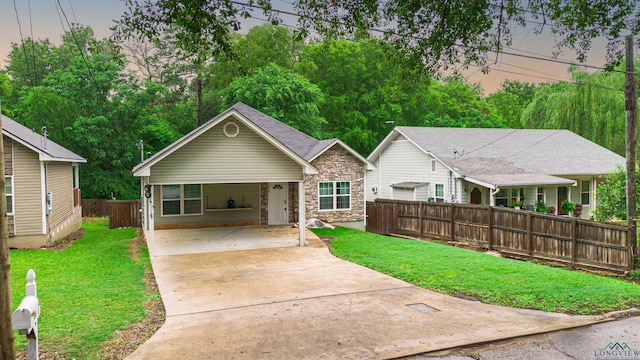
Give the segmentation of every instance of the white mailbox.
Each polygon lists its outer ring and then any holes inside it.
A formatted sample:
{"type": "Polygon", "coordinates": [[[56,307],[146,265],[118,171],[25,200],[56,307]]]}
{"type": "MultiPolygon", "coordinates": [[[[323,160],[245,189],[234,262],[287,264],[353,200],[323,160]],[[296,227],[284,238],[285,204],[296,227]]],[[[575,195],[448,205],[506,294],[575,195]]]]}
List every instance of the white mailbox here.
{"type": "Polygon", "coordinates": [[[18,330],[22,334],[27,334],[31,332],[35,326],[40,312],[39,301],[37,297],[33,296],[25,296],[23,299],[17,309],[14,311],[12,320],[13,330],[18,330]]]}

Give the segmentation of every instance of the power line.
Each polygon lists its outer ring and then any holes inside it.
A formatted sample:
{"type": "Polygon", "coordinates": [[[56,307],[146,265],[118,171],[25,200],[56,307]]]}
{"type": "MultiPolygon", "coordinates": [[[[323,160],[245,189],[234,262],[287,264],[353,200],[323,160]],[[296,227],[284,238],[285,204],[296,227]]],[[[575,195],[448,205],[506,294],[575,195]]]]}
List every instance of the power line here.
{"type": "MultiPolygon", "coordinates": [[[[486,50],[470,47],[471,49],[485,51],[498,54],[502,54],[517,57],[535,60],[575,66],[599,70],[605,70],[605,67],[592,65],[557,59],[543,58],[545,57],[530,55],[525,55],[506,51],[486,50]]],[[[230,1],[234,4],[255,9],[263,9],[258,5],[250,4],[237,1],[230,1]]],[[[271,11],[300,18],[301,15],[289,11],[278,9],[272,9],[271,11]]],[[[419,36],[395,34],[394,35],[405,38],[416,40],[424,40],[424,38],[419,36]]],[[[388,32],[384,30],[376,28],[369,28],[370,31],[383,34],[387,34],[388,32]]],[[[624,71],[613,69],[612,72],[622,72],[624,71]]],[[[463,47],[463,45],[455,44],[454,47],[463,47]]],[[[296,29],[300,30],[302,28],[298,26],[296,29]]]]}
{"type": "MultiPolygon", "coordinates": [[[[547,81],[556,82],[563,82],[569,84],[598,88],[615,91],[625,91],[622,89],[617,89],[604,86],[596,84],[586,82],[574,81],[568,81],[564,79],[556,78],[552,78],[546,77],[530,74],[526,74],[518,72],[500,69],[490,68],[493,71],[512,74],[516,75],[523,76],[531,77],[547,81]]],[[[553,74],[545,73],[535,70],[502,62],[500,63],[510,66],[544,74],[554,76],[553,74]]],[[[298,30],[300,28],[296,26],[285,24],[280,24],[283,26],[289,28],[298,30]]],[[[266,22],[270,22],[270,20],[265,19],[250,15],[251,18],[262,21],[266,22]]],[[[373,44],[356,40],[346,40],[349,41],[374,46],[376,45],[373,44]]],[[[479,68],[478,71],[482,71],[483,67],[477,65],[471,64],[467,64],[470,66],[479,68]]],[[[477,73],[477,71],[472,74],[467,77],[467,78],[477,73]]],[[[601,71],[605,68],[600,68],[601,71]]]]}
{"type": "Polygon", "coordinates": [[[89,75],[95,86],[97,91],[100,93],[102,93],[91,68],[89,65],[84,53],[75,34],[75,30],[70,23],[64,10],[61,4],[60,5],[60,0],[56,0],[61,12],[64,17],[66,22],[69,27],[70,31],[69,31],[79,51],[79,53],[88,71],[89,75]]]}

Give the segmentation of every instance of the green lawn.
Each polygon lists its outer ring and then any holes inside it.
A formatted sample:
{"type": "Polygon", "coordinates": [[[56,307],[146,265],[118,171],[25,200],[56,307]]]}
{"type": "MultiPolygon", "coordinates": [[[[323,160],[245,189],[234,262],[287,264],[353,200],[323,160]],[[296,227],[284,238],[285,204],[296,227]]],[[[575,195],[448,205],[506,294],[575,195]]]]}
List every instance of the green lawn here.
{"type": "Polygon", "coordinates": [[[483,302],[506,306],[576,314],[595,314],[640,306],[640,286],[620,279],[595,275],[578,271],[570,271],[516,260],[501,258],[473,251],[440,244],[382,236],[361,231],[338,227],[334,229],[312,229],[319,236],[335,236],[331,243],[332,252],[339,257],[406,281],[421,287],[446,294],[471,296],[483,302]]]}
{"type": "MultiPolygon", "coordinates": [[[[137,261],[130,258],[130,241],[137,236],[134,228],[108,230],[108,218],[97,221],[84,221],[83,226],[85,233],[84,237],[75,241],[71,246],[61,251],[41,250],[11,250],[12,297],[15,309],[25,294],[25,277],[28,269],[33,268],[36,273],[37,290],[41,308],[39,327],[40,349],[57,358],[91,359],[96,357],[102,342],[112,337],[114,332],[142,319],[145,315],[143,304],[145,298],[144,270],[149,264],[148,252],[142,248],[137,261]]],[[[16,333],[16,348],[25,348],[25,336],[16,333]]]]}

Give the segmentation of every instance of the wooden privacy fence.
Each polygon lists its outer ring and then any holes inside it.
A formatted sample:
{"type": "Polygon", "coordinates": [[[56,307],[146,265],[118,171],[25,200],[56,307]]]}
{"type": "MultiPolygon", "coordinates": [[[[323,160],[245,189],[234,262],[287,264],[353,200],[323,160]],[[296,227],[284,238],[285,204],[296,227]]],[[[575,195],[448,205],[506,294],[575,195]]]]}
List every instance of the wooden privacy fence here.
{"type": "Polygon", "coordinates": [[[132,227],[140,227],[141,223],[140,200],[109,200],[109,228],[132,227]]]}
{"type": "Polygon", "coordinates": [[[109,216],[109,206],[108,201],[111,200],[103,199],[81,199],[82,209],[82,216],[84,217],[109,216]]]}
{"type": "Polygon", "coordinates": [[[96,199],[82,199],[82,207],[83,217],[109,216],[110,228],[129,227],[140,227],[141,225],[140,200],[118,200],[96,199]]]}
{"type": "Polygon", "coordinates": [[[402,201],[378,199],[373,203],[367,203],[367,231],[383,234],[396,234],[467,242],[493,250],[498,250],[504,253],[538,259],[558,261],[574,265],[579,265],[620,271],[634,268],[631,246],[627,233],[627,227],[569,217],[552,215],[508,208],[460,204],[402,201]]]}

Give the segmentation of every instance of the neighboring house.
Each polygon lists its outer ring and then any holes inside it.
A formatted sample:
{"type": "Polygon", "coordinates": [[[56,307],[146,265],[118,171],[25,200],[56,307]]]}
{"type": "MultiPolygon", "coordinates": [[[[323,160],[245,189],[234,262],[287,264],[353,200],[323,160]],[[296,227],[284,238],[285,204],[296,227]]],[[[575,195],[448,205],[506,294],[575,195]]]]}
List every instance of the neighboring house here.
{"type": "Polygon", "coordinates": [[[338,139],[317,140],[242,103],[238,103],[133,168],[134,176],[141,177],[142,194],[147,198],[143,203],[143,225],[153,240],[153,229],[259,225],[278,225],[300,222],[300,243],[304,242],[304,219],[317,218],[330,222],[363,220],[365,208],[364,191],[365,171],[373,166],[362,156],[338,139]]]}
{"type": "Polygon", "coordinates": [[[8,223],[9,247],[14,248],[39,248],[50,244],[80,229],[82,225],[82,211],[80,197],[78,165],[86,160],[34,131],[2,115],[2,126],[8,223]]]}
{"type": "Polygon", "coordinates": [[[517,200],[524,201],[525,208],[532,210],[536,201],[543,201],[561,214],[560,205],[565,198],[583,206],[582,217],[588,218],[596,207],[596,186],[605,179],[605,175],[615,170],[618,165],[624,168],[625,162],[624,158],[568,130],[489,129],[485,128],[452,128],[396,127],[367,158],[376,168],[367,174],[366,200],[370,201],[376,198],[481,204],[500,206],[509,206],[517,200]]]}

